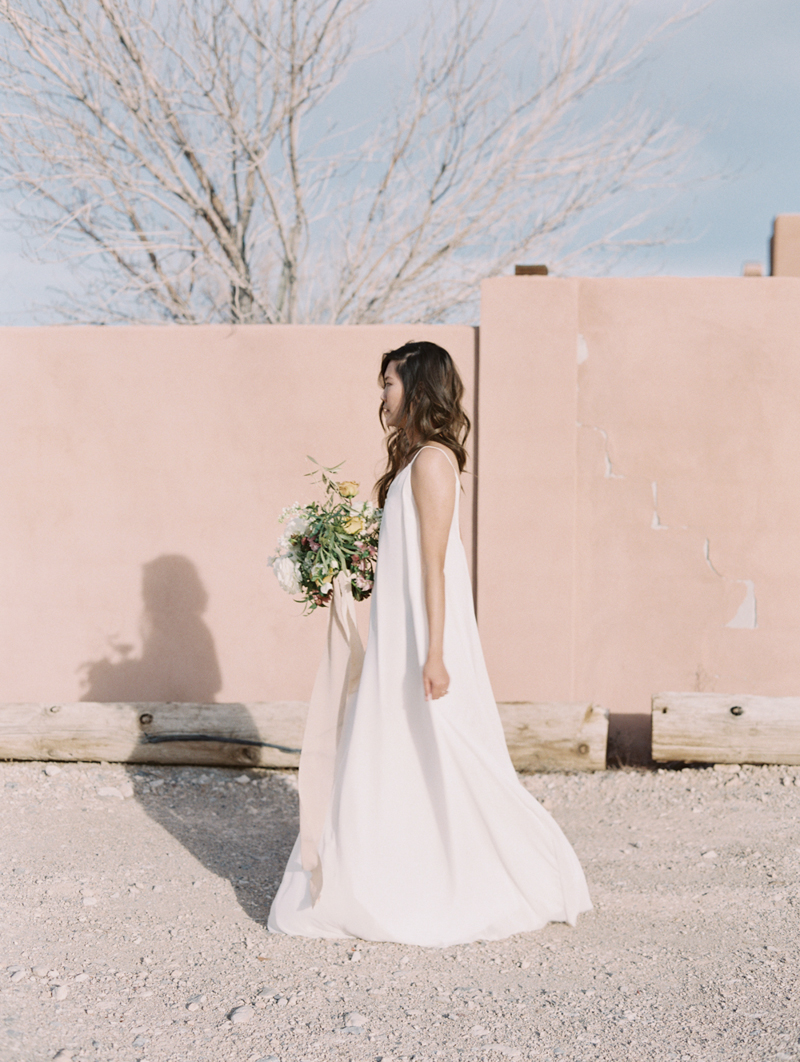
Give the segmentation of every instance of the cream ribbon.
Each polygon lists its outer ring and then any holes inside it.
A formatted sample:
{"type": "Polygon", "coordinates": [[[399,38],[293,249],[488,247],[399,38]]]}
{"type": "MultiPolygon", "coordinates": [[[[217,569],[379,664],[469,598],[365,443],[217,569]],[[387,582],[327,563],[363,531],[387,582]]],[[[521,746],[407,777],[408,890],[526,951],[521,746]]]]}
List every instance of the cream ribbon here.
{"type": "Polygon", "coordinates": [[[333,599],[330,607],[326,649],[315,680],[306,721],[300,760],[298,783],[299,792],[301,857],[303,869],[311,873],[310,884],[312,904],[317,903],[322,887],[322,870],[319,854],[319,844],[332,794],[336,754],[347,702],[358,687],[364,658],[364,651],[357,627],[350,580],[346,573],[339,573],[333,581],[333,599]]]}

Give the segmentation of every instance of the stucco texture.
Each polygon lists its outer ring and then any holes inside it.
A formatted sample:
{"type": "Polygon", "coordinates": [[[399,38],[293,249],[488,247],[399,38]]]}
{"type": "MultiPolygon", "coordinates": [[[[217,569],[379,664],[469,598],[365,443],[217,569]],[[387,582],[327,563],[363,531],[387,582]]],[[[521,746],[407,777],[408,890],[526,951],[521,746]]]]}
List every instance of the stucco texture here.
{"type": "MultiPolygon", "coordinates": [[[[322,496],[303,475],[312,468],[306,454],[329,466],[344,460],[343,476],[362,483],[361,499],[369,496],[383,457],[377,378],[381,353],[421,334],[420,327],[206,326],[179,328],[7,328],[0,331],[0,557],[1,701],[144,700],[205,701],[307,700],[323,645],[326,611],[303,618],[301,606],[280,590],[267,562],[281,530],[276,518],[285,505],[322,496]]],[[[472,405],[475,330],[468,327],[424,328],[424,335],[449,348],[464,375],[472,405]]],[[[468,476],[462,535],[471,543],[471,480],[468,476]]]]}
{"type": "Polygon", "coordinates": [[[800,280],[790,278],[681,279],[671,278],[578,280],[518,277],[484,282],[481,336],[481,435],[478,533],[479,619],[490,671],[500,700],[591,700],[618,712],[648,712],[651,694],[661,690],[709,690],[789,696],[800,690],[800,475],[800,280]]]}
{"type": "Polygon", "coordinates": [[[520,276],[490,279],[483,284],[479,352],[475,328],[453,326],[105,328],[4,329],[0,331],[0,557],[0,630],[3,646],[0,700],[307,700],[324,638],[325,611],[305,618],[265,565],[281,529],[275,520],[283,505],[313,498],[307,454],[361,482],[366,497],[383,463],[376,376],[381,353],[411,338],[432,338],[451,350],[465,378],[475,432],[461,528],[477,574],[478,619],[490,674],[499,701],[588,701],[645,719],[652,693],[675,689],[790,696],[800,691],[800,277],[577,279],[520,276]]]}

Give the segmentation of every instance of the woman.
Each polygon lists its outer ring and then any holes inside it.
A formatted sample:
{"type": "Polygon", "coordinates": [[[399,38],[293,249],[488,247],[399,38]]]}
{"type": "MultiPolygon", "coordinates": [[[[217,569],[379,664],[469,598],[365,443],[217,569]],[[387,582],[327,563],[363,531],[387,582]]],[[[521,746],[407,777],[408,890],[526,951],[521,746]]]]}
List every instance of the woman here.
{"type": "Polygon", "coordinates": [[[577,856],[553,819],[520,784],[508,754],[479,641],[466,556],[459,535],[459,475],[467,461],[464,444],[470,425],[462,406],[463,385],[448,352],[431,342],[409,343],[382,356],[380,419],[387,430],[388,468],[377,484],[378,502],[384,508],[366,654],[359,687],[343,724],[337,756],[333,794],[319,848],[323,887],[314,904],[296,844],[268,919],[271,931],[315,937],[350,937],[439,947],[481,939],[498,939],[560,920],[574,924],[579,913],[592,907],[577,856]]]}

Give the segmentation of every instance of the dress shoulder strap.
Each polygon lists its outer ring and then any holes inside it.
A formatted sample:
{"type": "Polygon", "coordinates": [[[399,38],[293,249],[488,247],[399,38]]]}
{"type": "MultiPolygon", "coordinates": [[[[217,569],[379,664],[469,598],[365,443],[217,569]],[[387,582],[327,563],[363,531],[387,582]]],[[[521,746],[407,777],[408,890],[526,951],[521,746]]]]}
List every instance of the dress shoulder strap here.
{"type": "Polygon", "coordinates": [[[460,485],[460,479],[458,471],[454,466],[447,454],[439,447],[429,444],[425,444],[419,448],[419,449],[410,462],[411,465],[423,448],[428,448],[433,449],[442,454],[442,455],[453,470],[456,477],[457,485],[460,485]]]}

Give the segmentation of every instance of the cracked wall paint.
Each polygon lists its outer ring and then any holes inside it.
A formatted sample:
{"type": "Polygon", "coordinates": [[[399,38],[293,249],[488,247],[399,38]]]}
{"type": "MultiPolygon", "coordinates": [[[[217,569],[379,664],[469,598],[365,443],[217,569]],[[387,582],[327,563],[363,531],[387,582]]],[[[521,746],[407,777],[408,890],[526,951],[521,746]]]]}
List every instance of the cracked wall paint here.
{"type": "Polygon", "coordinates": [[[726,624],[726,628],[757,630],[757,603],[753,580],[736,580],[746,587],[745,597],[732,620],[726,624]]]}
{"type": "Polygon", "coordinates": [[[758,628],[757,615],[757,601],[754,584],[752,580],[731,579],[717,570],[710,557],[710,540],[706,538],[704,544],[704,557],[709,567],[716,576],[724,580],[733,582],[745,586],[745,596],[735,615],[724,627],[732,629],[745,629],[754,630],[758,628]]]}
{"type": "Polygon", "coordinates": [[[704,544],[704,557],[712,572],[720,578],[725,578],[715,567],[710,557],[710,539],[706,537],[704,544]]]}
{"type": "Polygon", "coordinates": [[[582,334],[578,334],[577,339],[577,363],[579,366],[585,363],[588,359],[589,354],[588,350],[588,346],[584,336],[582,334]]]}
{"type": "Polygon", "coordinates": [[[653,514],[651,522],[651,529],[656,530],[669,530],[668,526],[661,523],[658,510],[658,490],[656,481],[652,481],[651,485],[653,500],[653,514]]]}
{"type": "Polygon", "coordinates": [[[577,427],[583,427],[598,432],[603,439],[604,445],[604,474],[605,478],[618,479],[625,479],[624,475],[616,473],[614,471],[609,452],[609,437],[607,431],[597,426],[583,424],[577,421],[577,427]]]}

